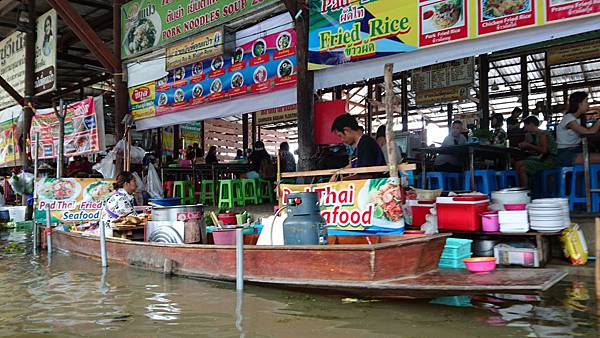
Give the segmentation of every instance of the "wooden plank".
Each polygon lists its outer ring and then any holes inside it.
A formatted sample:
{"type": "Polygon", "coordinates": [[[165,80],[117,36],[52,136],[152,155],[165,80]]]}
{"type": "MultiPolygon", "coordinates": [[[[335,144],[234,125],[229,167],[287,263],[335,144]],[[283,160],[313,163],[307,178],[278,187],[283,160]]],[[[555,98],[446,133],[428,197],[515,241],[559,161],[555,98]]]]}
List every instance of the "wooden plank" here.
{"type": "MultiPolygon", "coordinates": [[[[322,170],[300,172],[286,173],[282,173],[281,176],[283,178],[304,177],[321,176],[327,176],[349,174],[356,174],[379,173],[387,172],[391,169],[387,166],[376,166],[372,167],[350,168],[322,170]]],[[[398,170],[403,171],[409,171],[416,170],[416,164],[403,164],[398,166],[398,170]]]]}

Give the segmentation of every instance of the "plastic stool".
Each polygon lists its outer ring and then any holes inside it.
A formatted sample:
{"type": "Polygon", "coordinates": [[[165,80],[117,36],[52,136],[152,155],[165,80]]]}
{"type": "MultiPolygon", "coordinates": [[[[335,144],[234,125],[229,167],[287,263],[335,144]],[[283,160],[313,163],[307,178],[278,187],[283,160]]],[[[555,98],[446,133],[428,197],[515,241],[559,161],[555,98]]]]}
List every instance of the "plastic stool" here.
{"type": "Polygon", "coordinates": [[[508,188],[517,187],[519,182],[517,173],[513,170],[509,170],[507,171],[500,171],[496,172],[497,184],[497,188],[500,189],[508,188]]]}
{"type": "Polygon", "coordinates": [[[215,200],[215,184],[213,180],[203,180],[201,183],[200,196],[199,201],[203,204],[207,205],[208,203],[212,204],[215,200]]]}
{"type": "Polygon", "coordinates": [[[275,203],[274,193],[272,183],[271,181],[262,179],[258,179],[257,182],[258,187],[259,191],[258,197],[259,201],[261,204],[267,201],[270,203],[275,203]]]}
{"type": "Polygon", "coordinates": [[[242,179],[241,182],[241,190],[244,201],[245,202],[250,202],[254,204],[258,204],[259,203],[258,194],[259,196],[259,191],[257,188],[257,183],[255,180],[251,179],[242,179]]]}
{"type": "Polygon", "coordinates": [[[181,202],[185,205],[194,204],[195,200],[194,185],[192,181],[174,181],[173,186],[173,190],[172,197],[177,197],[181,198],[181,202]]]}
{"type": "Polygon", "coordinates": [[[174,181],[166,181],[163,183],[163,187],[165,194],[165,198],[172,198],[173,196],[173,191],[174,181]]]}
{"type": "Polygon", "coordinates": [[[541,173],[542,177],[542,192],[545,197],[557,197],[559,188],[560,168],[553,168],[551,169],[546,169],[541,173]],[[552,180],[552,184],[548,183],[552,180]]]}
{"type": "Polygon", "coordinates": [[[560,169],[560,173],[558,181],[558,197],[563,198],[568,197],[572,188],[572,184],[568,184],[571,182],[570,178],[572,177],[573,173],[573,167],[561,167],[560,169]]]}
{"type": "MultiPolygon", "coordinates": [[[[573,168],[573,173],[571,179],[571,191],[569,197],[569,205],[571,210],[575,210],[578,205],[582,204],[585,208],[586,200],[584,182],[584,172],[583,165],[575,165],[573,168]]],[[[600,164],[592,164],[590,167],[590,177],[591,189],[598,189],[598,175],[600,172],[600,164]]],[[[600,197],[598,193],[592,191],[591,196],[591,200],[592,212],[597,213],[600,209],[600,197]]]]}
{"type": "Polygon", "coordinates": [[[233,183],[233,193],[234,191],[233,197],[235,204],[239,206],[246,206],[245,202],[244,191],[242,185],[242,180],[240,179],[232,179],[233,183]]]}
{"type": "Polygon", "coordinates": [[[230,207],[230,208],[234,207],[234,180],[219,180],[219,193],[218,206],[219,208],[223,206],[230,207]]]}
{"type": "Polygon", "coordinates": [[[435,190],[433,189],[452,190],[460,188],[460,173],[435,172],[426,173],[426,178],[428,185],[428,189],[435,190]]]}
{"type": "MultiPolygon", "coordinates": [[[[474,190],[475,190],[481,193],[489,195],[493,191],[497,190],[496,173],[494,170],[475,170],[474,174],[475,178],[475,185],[474,190]]],[[[472,190],[471,185],[470,174],[470,170],[466,170],[464,178],[464,190],[472,190]]]]}

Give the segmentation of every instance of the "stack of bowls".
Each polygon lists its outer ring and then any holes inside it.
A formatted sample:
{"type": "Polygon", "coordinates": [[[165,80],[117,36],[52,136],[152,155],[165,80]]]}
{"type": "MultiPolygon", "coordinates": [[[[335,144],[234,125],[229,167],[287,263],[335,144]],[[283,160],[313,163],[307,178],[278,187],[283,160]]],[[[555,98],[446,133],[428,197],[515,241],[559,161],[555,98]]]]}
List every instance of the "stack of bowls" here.
{"type": "Polygon", "coordinates": [[[531,225],[531,229],[540,232],[545,232],[549,233],[561,231],[568,227],[570,224],[569,203],[567,198],[546,198],[542,199],[535,199],[528,207],[528,211],[531,225]]]}

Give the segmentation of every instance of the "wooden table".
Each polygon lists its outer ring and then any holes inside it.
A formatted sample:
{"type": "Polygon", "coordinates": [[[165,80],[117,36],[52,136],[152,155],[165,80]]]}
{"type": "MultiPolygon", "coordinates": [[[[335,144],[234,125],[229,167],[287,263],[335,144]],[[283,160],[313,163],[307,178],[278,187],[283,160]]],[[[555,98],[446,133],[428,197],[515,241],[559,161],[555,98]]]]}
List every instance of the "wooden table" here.
{"type": "Polygon", "coordinates": [[[551,250],[550,239],[552,237],[560,236],[561,232],[543,233],[532,231],[525,233],[512,233],[494,232],[472,231],[462,231],[440,230],[442,232],[451,233],[460,237],[476,238],[485,236],[502,238],[529,237],[535,237],[537,251],[540,258],[540,267],[543,267],[550,259],[551,250]]]}
{"type": "MultiPolygon", "coordinates": [[[[509,170],[512,156],[513,157],[523,158],[529,156],[530,154],[517,148],[498,147],[498,146],[474,144],[466,144],[462,145],[456,145],[431,148],[420,148],[415,151],[433,154],[446,154],[460,156],[468,155],[467,158],[468,169],[470,172],[470,180],[472,189],[475,189],[475,174],[474,161],[475,153],[495,156],[500,155],[506,157],[506,169],[509,170]]],[[[422,160],[422,176],[423,188],[427,190],[426,170],[424,160],[422,160]]]]}

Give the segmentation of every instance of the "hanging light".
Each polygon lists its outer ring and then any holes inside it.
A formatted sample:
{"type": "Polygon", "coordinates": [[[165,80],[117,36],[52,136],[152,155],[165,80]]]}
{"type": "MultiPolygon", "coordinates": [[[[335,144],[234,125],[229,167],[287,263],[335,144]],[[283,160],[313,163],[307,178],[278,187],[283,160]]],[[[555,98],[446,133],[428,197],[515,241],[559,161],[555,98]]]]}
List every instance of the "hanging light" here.
{"type": "Polygon", "coordinates": [[[495,80],[494,80],[493,84],[491,86],[491,90],[494,91],[498,91],[499,89],[499,87],[495,80]]]}
{"type": "Polygon", "coordinates": [[[20,32],[29,33],[33,33],[34,31],[33,26],[32,28],[32,23],[29,22],[29,14],[28,7],[25,3],[21,3],[17,9],[16,26],[16,30],[20,32]]]}

